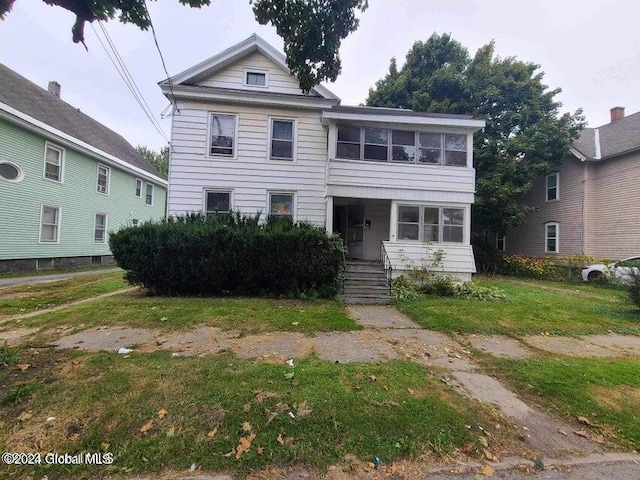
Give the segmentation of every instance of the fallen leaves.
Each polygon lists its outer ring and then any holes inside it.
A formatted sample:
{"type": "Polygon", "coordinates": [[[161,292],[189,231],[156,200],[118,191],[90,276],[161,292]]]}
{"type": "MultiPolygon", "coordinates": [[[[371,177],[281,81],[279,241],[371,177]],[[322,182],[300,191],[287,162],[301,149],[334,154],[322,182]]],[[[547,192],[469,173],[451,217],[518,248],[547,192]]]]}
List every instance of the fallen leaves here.
{"type": "Polygon", "coordinates": [[[218,429],[218,427],[216,427],[207,433],[207,438],[212,439],[216,436],[218,429]]]}
{"type": "Polygon", "coordinates": [[[23,411],[18,418],[19,421],[25,421],[31,418],[33,415],[31,412],[23,411]]]}
{"type": "Polygon", "coordinates": [[[282,434],[279,434],[277,438],[277,442],[281,445],[284,446],[285,442],[284,437],[283,439],[282,434]]]}
{"type": "Polygon", "coordinates": [[[238,460],[245,453],[250,450],[252,442],[256,438],[256,433],[252,431],[248,436],[240,437],[238,445],[235,449],[235,459],[238,460]]]}
{"type": "Polygon", "coordinates": [[[245,432],[251,432],[252,430],[252,426],[250,422],[246,421],[242,424],[242,430],[245,432]]]}
{"type": "Polygon", "coordinates": [[[150,431],[153,427],[153,420],[150,420],[150,421],[143,425],[139,430],[140,432],[144,434],[150,431]]]}
{"type": "Polygon", "coordinates": [[[18,364],[17,367],[22,371],[26,371],[30,366],[31,368],[31,364],[18,364]]]}
{"type": "Polygon", "coordinates": [[[313,410],[312,409],[305,400],[297,406],[296,412],[296,416],[299,418],[304,418],[310,416],[313,410]]]}
{"type": "Polygon", "coordinates": [[[491,466],[487,464],[482,465],[482,466],[480,470],[481,474],[482,474],[489,477],[493,476],[495,472],[495,469],[491,466]]]}
{"type": "Polygon", "coordinates": [[[164,418],[168,413],[168,411],[166,409],[162,408],[157,413],[157,417],[160,419],[164,419],[164,418]]]}
{"type": "Polygon", "coordinates": [[[596,443],[603,444],[605,443],[604,436],[599,434],[593,434],[589,432],[583,428],[574,432],[574,434],[596,443]]]}

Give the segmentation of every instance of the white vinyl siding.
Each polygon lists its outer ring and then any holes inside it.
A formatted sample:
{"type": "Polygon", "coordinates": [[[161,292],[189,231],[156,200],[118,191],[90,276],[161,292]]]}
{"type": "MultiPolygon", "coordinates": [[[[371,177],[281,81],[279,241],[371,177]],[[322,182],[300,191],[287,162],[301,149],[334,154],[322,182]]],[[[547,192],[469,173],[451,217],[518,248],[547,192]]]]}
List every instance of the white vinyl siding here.
{"type": "Polygon", "coordinates": [[[64,149],[53,145],[45,141],[44,177],[44,178],[50,180],[61,183],[63,182],[64,160],[64,149]]]}
{"type": "Polygon", "coordinates": [[[179,113],[173,117],[172,144],[171,186],[168,209],[170,215],[202,210],[203,187],[225,191],[233,190],[233,209],[254,216],[259,210],[264,215],[268,214],[268,192],[296,192],[296,218],[324,225],[326,212],[325,203],[325,183],[327,163],[327,132],[322,125],[319,111],[296,110],[245,106],[228,107],[193,104],[181,104],[179,113]],[[237,159],[218,157],[212,160],[205,155],[207,148],[207,109],[222,113],[238,114],[237,133],[237,159]],[[271,161],[267,158],[269,150],[269,118],[296,118],[295,162],[287,161],[271,161]]]}
{"type": "Polygon", "coordinates": [[[107,215],[102,213],[96,213],[94,221],[94,237],[93,239],[94,243],[106,243],[107,218],[107,215]]]}
{"type": "Polygon", "coordinates": [[[476,273],[472,246],[465,244],[445,244],[431,245],[419,242],[394,242],[384,241],[384,246],[392,265],[394,278],[406,273],[411,267],[424,265],[437,272],[441,272],[455,276],[462,281],[471,280],[471,274],[476,273]],[[434,265],[436,251],[442,251],[441,260],[434,265]]]}
{"type": "Polygon", "coordinates": [[[58,207],[54,207],[42,205],[41,207],[40,224],[40,243],[59,243],[60,237],[60,225],[61,209],[58,207]]]}
{"type": "Polygon", "coordinates": [[[267,87],[260,87],[260,91],[298,95],[303,95],[299,86],[299,82],[280,67],[267,58],[259,52],[254,52],[221,70],[204,79],[197,82],[198,85],[212,87],[232,89],[257,90],[256,86],[251,86],[246,84],[246,72],[269,72],[266,79],[267,87]]]}
{"type": "Polygon", "coordinates": [[[104,194],[109,194],[110,172],[110,168],[100,164],[98,164],[97,173],[97,192],[104,194]]]}

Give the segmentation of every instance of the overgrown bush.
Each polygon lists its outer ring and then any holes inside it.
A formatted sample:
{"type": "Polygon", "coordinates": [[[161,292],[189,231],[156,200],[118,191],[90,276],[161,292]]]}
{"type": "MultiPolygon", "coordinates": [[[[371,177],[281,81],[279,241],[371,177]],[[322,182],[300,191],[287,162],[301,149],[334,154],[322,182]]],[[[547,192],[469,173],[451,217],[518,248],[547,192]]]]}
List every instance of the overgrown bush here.
{"type": "Polygon", "coordinates": [[[629,291],[629,297],[632,302],[640,309],[640,267],[630,268],[630,272],[629,274],[630,278],[629,291]]]}
{"type": "Polygon", "coordinates": [[[425,295],[430,295],[447,297],[455,295],[455,284],[456,280],[450,276],[446,275],[435,275],[435,274],[418,286],[418,290],[425,295]]]}
{"type": "Polygon", "coordinates": [[[396,300],[405,301],[409,301],[418,299],[422,296],[417,287],[416,283],[403,275],[397,278],[392,281],[391,293],[395,298],[396,300]]]}
{"type": "Polygon", "coordinates": [[[504,274],[510,275],[544,279],[557,280],[562,276],[555,263],[552,259],[544,257],[543,258],[519,256],[520,255],[508,255],[504,257],[504,274]]]}
{"type": "Polygon", "coordinates": [[[471,241],[476,265],[476,269],[479,274],[488,274],[490,275],[502,273],[504,269],[503,253],[497,249],[493,243],[489,241],[483,236],[472,232],[471,241]]]}
{"type": "Polygon", "coordinates": [[[128,227],[111,234],[109,242],[114,257],[120,267],[127,271],[125,277],[131,284],[139,285],[154,294],[167,295],[258,294],[334,296],[337,292],[338,279],[342,266],[342,243],[339,237],[327,234],[322,228],[306,223],[293,223],[288,218],[270,217],[263,223],[259,223],[259,216],[245,216],[235,213],[211,218],[201,214],[171,217],[158,223],[149,222],[137,227],[128,227]]]}
{"type": "Polygon", "coordinates": [[[507,298],[505,292],[496,287],[484,286],[478,284],[472,281],[469,281],[462,284],[456,285],[454,294],[456,297],[460,297],[468,299],[491,300],[499,300],[507,298]]]}

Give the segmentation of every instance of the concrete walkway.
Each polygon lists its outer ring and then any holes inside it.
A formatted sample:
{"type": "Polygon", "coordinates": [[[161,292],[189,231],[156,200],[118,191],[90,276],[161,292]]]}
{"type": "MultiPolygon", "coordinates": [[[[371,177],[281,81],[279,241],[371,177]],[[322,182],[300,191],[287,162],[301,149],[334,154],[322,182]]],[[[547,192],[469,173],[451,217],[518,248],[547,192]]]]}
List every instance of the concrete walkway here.
{"type": "Polygon", "coordinates": [[[54,274],[39,275],[4,278],[0,278],[0,289],[34,284],[49,283],[70,278],[79,277],[104,273],[112,273],[122,270],[119,268],[105,268],[107,269],[84,270],[84,271],[54,274]]]}

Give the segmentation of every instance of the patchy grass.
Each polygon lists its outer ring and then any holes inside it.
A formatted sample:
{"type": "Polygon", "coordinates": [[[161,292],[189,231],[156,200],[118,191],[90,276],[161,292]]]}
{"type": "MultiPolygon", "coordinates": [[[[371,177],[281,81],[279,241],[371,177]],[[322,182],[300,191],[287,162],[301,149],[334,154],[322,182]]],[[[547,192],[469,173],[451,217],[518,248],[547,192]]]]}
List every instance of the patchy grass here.
{"type": "Polygon", "coordinates": [[[494,433],[491,441],[497,445],[511,427],[477,403],[469,402],[449,391],[420,365],[398,361],[379,364],[334,364],[310,358],[297,361],[295,367],[246,361],[227,355],[198,358],[173,358],[168,354],[133,355],[128,358],[112,354],[49,351],[32,358],[33,366],[25,371],[15,371],[1,387],[9,389],[19,384],[39,384],[21,404],[0,406],[0,446],[9,451],[33,451],[35,445],[40,451],[79,452],[109,451],[116,456],[112,467],[62,466],[40,467],[9,467],[9,474],[20,478],[50,476],[80,479],[117,473],[159,472],[164,469],[186,470],[193,462],[204,470],[226,470],[242,476],[253,469],[300,464],[322,469],[351,453],[369,462],[378,455],[385,463],[430,452],[442,455],[463,447],[477,449],[479,426],[494,433]],[[255,434],[249,451],[241,455],[232,454],[242,438],[255,434]],[[17,418],[26,411],[32,416],[21,421],[17,418]]]}
{"type": "Polygon", "coordinates": [[[71,273],[89,271],[97,271],[118,268],[117,264],[105,264],[89,265],[82,267],[78,267],[56,268],[44,270],[34,270],[14,272],[4,272],[0,273],[0,279],[13,278],[32,277],[36,276],[38,277],[52,275],[57,275],[67,273],[71,273]]]}
{"type": "Polygon", "coordinates": [[[640,448],[640,358],[610,359],[571,359],[559,357],[549,357],[521,360],[509,360],[486,356],[483,361],[484,365],[491,373],[500,377],[513,387],[530,402],[562,416],[575,423],[578,416],[586,417],[595,425],[586,427],[593,434],[601,435],[606,439],[617,437],[617,442],[635,449],[640,448]]]}
{"type": "Polygon", "coordinates": [[[85,325],[85,327],[114,324],[148,328],[177,329],[190,329],[198,325],[205,324],[225,329],[236,329],[244,333],[255,333],[267,331],[294,331],[312,333],[319,331],[347,331],[360,329],[357,323],[347,315],[343,306],[335,300],[293,300],[247,297],[171,297],[149,296],[142,292],[130,292],[113,297],[97,300],[88,304],[79,305],[22,321],[21,326],[85,325]]]}
{"type": "Polygon", "coordinates": [[[74,301],[118,290],[127,286],[121,272],[112,272],[77,277],[45,283],[5,288],[0,290],[0,316],[26,313],[54,307],[74,301]]]}
{"type": "Polygon", "coordinates": [[[507,300],[486,301],[469,299],[432,297],[415,301],[399,302],[397,307],[425,328],[448,332],[519,335],[545,333],[560,335],[577,335],[613,332],[640,335],[640,314],[627,301],[625,288],[601,288],[591,285],[568,285],[559,283],[503,277],[484,277],[477,280],[480,285],[498,287],[506,293],[507,300]]]}

